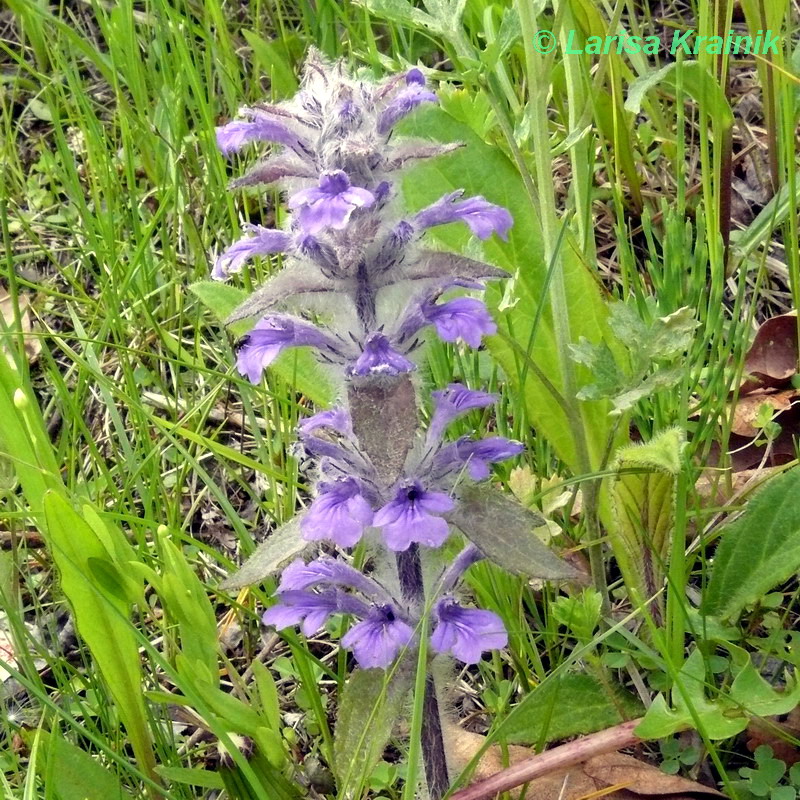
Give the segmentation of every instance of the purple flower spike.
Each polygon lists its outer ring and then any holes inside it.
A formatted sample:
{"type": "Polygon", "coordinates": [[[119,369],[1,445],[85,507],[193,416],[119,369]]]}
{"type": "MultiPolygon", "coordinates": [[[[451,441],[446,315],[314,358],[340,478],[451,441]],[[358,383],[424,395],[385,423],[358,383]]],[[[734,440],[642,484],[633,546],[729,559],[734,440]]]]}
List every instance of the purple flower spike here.
{"type": "Polygon", "coordinates": [[[298,433],[302,439],[307,437],[320,428],[326,428],[334,431],[346,436],[352,436],[352,427],[349,415],[345,409],[341,408],[333,408],[315,414],[299,422],[297,427],[298,433]]]}
{"type": "Polygon", "coordinates": [[[267,610],[262,617],[263,624],[273,626],[279,630],[299,624],[304,635],[310,636],[320,629],[331,615],[340,610],[339,597],[335,591],[330,591],[317,594],[313,592],[297,590],[291,590],[280,594],[278,603],[267,610]]]}
{"type": "Polygon", "coordinates": [[[247,109],[243,109],[242,114],[254,118],[250,120],[235,120],[216,129],[216,141],[221,152],[226,156],[238,151],[247,144],[254,141],[267,141],[285,145],[296,150],[300,145],[298,137],[286,125],[263,114],[247,109]]]}
{"type": "Polygon", "coordinates": [[[474,409],[487,407],[494,404],[498,399],[496,395],[480,391],[471,390],[458,383],[452,383],[445,389],[432,392],[435,403],[435,408],[428,431],[429,440],[433,441],[439,439],[447,426],[450,422],[474,409]]]}
{"type": "Polygon", "coordinates": [[[393,662],[402,649],[409,644],[413,636],[413,630],[408,624],[398,617],[394,608],[388,604],[374,609],[367,618],[353,626],[341,640],[342,647],[352,650],[355,658],[361,668],[386,668],[393,662]]]}
{"type": "Polygon", "coordinates": [[[361,495],[359,483],[353,477],[338,481],[320,483],[320,495],[313,501],[300,526],[304,538],[308,540],[330,539],[342,547],[351,547],[359,541],[366,527],[372,524],[373,512],[369,502],[361,495]]]}
{"type": "Polygon", "coordinates": [[[463,439],[455,443],[454,447],[459,460],[467,464],[468,472],[472,479],[477,481],[487,479],[490,473],[489,464],[505,460],[520,454],[524,449],[524,445],[518,442],[501,437],[491,437],[475,441],[463,439]]]}
{"type": "Polygon", "coordinates": [[[369,335],[365,342],[363,352],[355,362],[351,369],[352,374],[360,376],[375,374],[395,375],[411,371],[415,369],[414,363],[393,349],[388,339],[384,334],[375,332],[369,335]]]}
{"type": "Polygon", "coordinates": [[[461,297],[439,305],[431,303],[424,308],[423,312],[428,322],[435,325],[437,333],[442,340],[448,342],[456,342],[459,338],[475,349],[480,346],[483,335],[491,335],[497,332],[497,327],[483,302],[475,298],[461,297]]]}
{"type": "Polygon", "coordinates": [[[290,239],[289,235],[282,231],[271,229],[256,225],[247,225],[246,229],[250,235],[238,240],[224,251],[215,261],[211,275],[214,280],[226,280],[230,274],[239,272],[246,261],[256,256],[264,255],[286,251],[289,245],[290,239]]]}
{"type": "Polygon", "coordinates": [[[464,194],[462,189],[447,195],[418,213],[414,221],[417,227],[423,229],[460,220],[467,224],[474,235],[483,240],[487,239],[496,232],[503,240],[507,239],[508,231],[514,222],[511,215],[505,208],[491,203],[481,196],[472,197],[462,201],[457,200],[464,194]]]}
{"type": "Polygon", "coordinates": [[[314,234],[326,228],[342,229],[346,226],[352,213],[356,208],[369,207],[375,203],[375,197],[371,192],[362,188],[352,186],[346,173],[340,170],[323,173],[320,178],[318,186],[301,190],[290,197],[288,203],[290,209],[299,209],[299,222],[307,234],[314,234]]]}
{"type": "Polygon", "coordinates": [[[388,133],[394,126],[398,122],[409,114],[422,103],[435,103],[439,101],[434,93],[424,87],[424,78],[419,70],[411,70],[408,76],[412,76],[410,83],[407,75],[407,86],[396,94],[381,113],[378,119],[377,132],[382,135],[388,133]],[[417,78],[417,72],[422,80],[421,84],[417,78]]]}
{"type": "Polygon", "coordinates": [[[373,525],[381,529],[387,547],[395,551],[404,551],[414,542],[431,547],[440,547],[449,536],[448,522],[439,515],[454,509],[454,501],[446,493],[426,491],[418,481],[399,489],[394,499],[385,505],[375,514],[373,525]]]}
{"type": "Polygon", "coordinates": [[[285,348],[307,346],[315,347],[328,353],[338,353],[335,341],[313,325],[285,316],[276,315],[262,319],[247,336],[238,353],[237,368],[240,374],[244,375],[254,384],[259,383],[263,369],[270,365],[285,348]]]}
{"type": "Polygon", "coordinates": [[[431,645],[439,653],[450,653],[459,660],[467,664],[476,664],[480,659],[483,651],[505,648],[508,641],[508,635],[499,616],[488,610],[463,608],[450,597],[444,597],[437,602],[434,608],[434,615],[438,621],[431,637],[431,645]]]}

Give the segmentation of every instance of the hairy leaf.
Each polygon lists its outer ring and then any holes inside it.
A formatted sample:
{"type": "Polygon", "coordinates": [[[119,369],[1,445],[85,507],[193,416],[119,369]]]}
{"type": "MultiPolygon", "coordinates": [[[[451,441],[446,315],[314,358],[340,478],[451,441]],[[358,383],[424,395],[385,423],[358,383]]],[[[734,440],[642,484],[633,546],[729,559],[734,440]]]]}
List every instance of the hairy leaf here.
{"type": "Polygon", "coordinates": [[[796,467],[781,475],[771,478],[764,487],[753,496],[741,517],[724,528],[715,556],[710,580],[704,598],[704,612],[729,619],[736,617],[746,605],[755,602],[774,587],[794,575],[800,567],[800,468],[796,467]]]}
{"type": "Polygon", "coordinates": [[[225,324],[229,325],[249,318],[261,316],[266,312],[297,294],[310,294],[331,293],[343,288],[332,280],[323,276],[317,268],[302,264],[295,264],[290,268],[284,269],[269,278],[230,313],[225,320],[225,324]]]}
{"type": "MultiPolygon", "coordinates": [[[[674,495],[676,478],[681,468],[681,454],[684,443],[683,433],[677,427],[662,432],[646,444],[630,446],[619,451],[613,465],[617,473],[612,488],[612,506],[615,524],[609,529],[609,538],[627,587],[636,604],[646,603],[656,596],[663,585],[666,566],[669,554],[674,513],[674,495]]],[[[657,622],[663,621],[663,600],[658,596],[649,607],[657,622]]]]}
{"type": "Polygon", "coordinates": [[[402,668],[387,682],[387,672],[380,669],[359,669],[353,672],[346,685],[339,703],[334,742],[334,770],[341,787],[363,775],[368,775],[380,759],[387,744],[394,724],[400,714],[411,683],[411,673],[402,668]]]}
{"type": "Polygon", "coordinates": [[[387,485],[392,483],[400,476],[417,432],[418,423],[415,390],[410,377],[406,374],[397,376],[381,376],[353,377],[347,384],[348,403],[354,432],[361,449],[370,459],[381,481],[387,485]]]}
{"type": "Polygon", "coordinates": [[[300,523],[304,514],[298,514],[269,535],[265,541],[259,544],[254,553],[250,556],[239,570],[220,584],[220,589],[227,591],[237,590],[258,583],[273,575],[291,561],[313,550],[316,545],[303,539],[300,530],[300,523]]]}
{"type": "Polygon", "coordinates": [[[632,696],[617,686],[603,686],[590,675],[569,673],[547,681],[527,695],[510,713],[498,729],[498,736],[510,743],[534,745],[580,734],[586,734],[612,726],[636,717],[642,710],[641,704],[632,696]],[[569,709],[569,713],[564,713],[563,709],[569,709]]]}
{"type": "Polygon", "coordinates": [[[537,578],[553,580],[575,578],[574,569],[549,550],[534,533],[534,529],[546,525],[545,520],[538,514],[524,507],[500,491],[487,484],[472,484],[461,488],[456,508],[447,515],[448,520],[454,525],[493,562],[512,573],[537,578]]]}

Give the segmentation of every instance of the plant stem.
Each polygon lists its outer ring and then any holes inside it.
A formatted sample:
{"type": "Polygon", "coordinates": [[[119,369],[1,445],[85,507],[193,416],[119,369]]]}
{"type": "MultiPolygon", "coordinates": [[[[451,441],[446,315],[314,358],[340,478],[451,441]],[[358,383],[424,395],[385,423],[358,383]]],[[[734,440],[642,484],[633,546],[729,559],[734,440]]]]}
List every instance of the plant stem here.
{"type": "MultiPolygon", "coordinates": [[[[430,800],[440,800],[447,792],[450,786],[439,706],[434,680],[432,674],[426,674],[424,684],[424,693],[421,732],[421,741],[424,769],[430,800]]],[[[427,613],[421,564],[418,546],[413,543],[408,550],[398,553],[396,557],[398,575],[404,600],[410,604],[418,607],[423,613],[427,613]]],[[[414,776],[409,773],[408,780],[413,782],[414,776]]],[[[424,668],[419,664],[418,669],[424,668]]]]}

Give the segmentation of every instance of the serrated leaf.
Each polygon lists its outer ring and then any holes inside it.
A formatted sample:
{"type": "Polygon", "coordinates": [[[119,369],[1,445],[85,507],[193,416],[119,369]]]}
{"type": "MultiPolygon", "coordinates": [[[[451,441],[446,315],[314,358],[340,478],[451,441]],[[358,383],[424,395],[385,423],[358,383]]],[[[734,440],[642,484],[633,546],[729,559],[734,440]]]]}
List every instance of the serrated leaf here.
{"type": "Polygon", "coordinates": [[[300,530],[300,523],[304,514],[297,515],[268,536],[264,542],[260,543],[254,552],[245,562],[239,570],[220,584],[220,589],[226,591],[238,590],[260,582],[273,575],[289,562],[313,550],[316,545],[303,539],[300,530]]]}
{"type": "Polygon", "coordinates": [[[587,734],[610,727],[637,716],[642,712],[642,706],[634,697],[617,687],[610,688],[604,687],[591,676],[582,674],[566,674],[557,678],[549,680],[533,691],[511,711],[506,719],[499,727],[498,736],[510,743],[533,745],[561,739],[580,734],[587,734]],[[569,713],[563,713],[563,709],[569,709],[569,713]]]}
{"type": "MultiPolygon", "coordinates": [[[[331,405],[335,397],[335,392],[330,381],[315,361],[313,356],[306,348],[294,348],[283,353],[270,365],[269,369],[310,399],[316,404],[324,407],[331,405]]],[[[224,283],[213,281],[200,281],[189,287],[203,305],[211,311],[220,322],[224,322],[248,297],[245,291],[224,283]]],[[[243,320],[232,325],[231,330],[235,335],[240,336],[247,332],[252,326],[251,322],[243,320]]]]}
{"type": "Polygon", "coordinates": [[[756,601],[773,588],[794,575],[800,567],[800,468],[796,467],[772,479],[750,499],[743,514],[732,523],[724,527],[715,556],[710,580],[705,593],[703,608],[705,613],[727,619],[734,619],[745,606],[756,601]]]}
{"type": "Polygon", "coordinates": [[[446,516],[486,557],[501,567],[515,574],[549,580],[561,580],[576,577],[574,569],[548,549],[538,538],[533,529],[546,525],[546,521],[538,514],[524,507],[508,496],[488,484],[473,484],[461,487],[456,508],[446,516]]]}
{"type": "Polygon", "coordinates": [[[657,434],[649,443],[627,447],[619,451],[612,466],[617,473],[611,491],[614,524],[609,530],[609,539],[626,585],[636,605],[653,600],[649,608],[658,623],[663,619],[663,599],[657,596],[663,585],[666,566],[670,549],[674,509],[675,480],[681,468],[681,455],[684,445],[684,435],[678,428],[672,428],[657,434]]]}
{"type": "Polygon", "coordinates": [[[389,739],[394,724],[400,714],[411,683],[411,673],[401,667],[392,679],[387,682],[387,672],[380,669],[359,669],[353,672],[346,685],[339,702],[334,741],[334,770],[341,787],[363,775],[369,775],[382,756],[389,739]]]}
{"type": "Polygon", "coordinates": [[[589,368],[594,379],[592,383],[585,386],[578,392],[578,398],[582,400],[594,400],[612,397],[618,392],[623,384],[624,378],[619,371],[613,353],[605,342],[594,344],[590,342],[583,336],[577,344],[569,345],[573,360],[589,368]]]}
{"type": "Polygon", "coordinates": [[[657,392],[674,386],[681,381],[685,373],[685,369],[682,365],[676,367],[660,369],[647,377],[634,387],[615,395],[612,399],[615,414],[621,414],[630,410],[641,400],[651,396],[657,392]]]}

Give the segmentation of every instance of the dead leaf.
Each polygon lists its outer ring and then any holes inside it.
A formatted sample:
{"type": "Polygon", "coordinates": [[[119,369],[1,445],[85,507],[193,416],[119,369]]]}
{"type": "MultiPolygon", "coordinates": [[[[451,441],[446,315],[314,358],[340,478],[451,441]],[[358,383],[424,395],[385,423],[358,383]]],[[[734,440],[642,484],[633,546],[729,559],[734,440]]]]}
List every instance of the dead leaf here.
{"type": "MultiPolygon", "coordinates": [[[[740,396],[733,412],[731,431],[738,435],[748,437],[756,437],[761,429],[755,424],[762,405],[769,405],[773,410],[773,416],[791,408],[793,403],[798,402],[799,398],[795,389],[787,389],[779,391],[767,391],[759,389],[747,394],[740,396]]],[[[780,424],[780,419],[774,420],[780,424]]]]}
{"type": "MultiPolygon", "coordinates": [[[[29,363],[34,363],[40,354],[42,346],[40,337],[32,334],[32,324],[30,310],[30,299],[25,295],[18,296],[20,322],[24,340],[24,346],[27,359],[29,363]]],[[[15,317],[13,301],[11,296],[5,288],[0,287],[0,313],[6,325],[13,327],[15,323],[15,317]]]]}
{"type": "Polygon", "coordinates": [[[800,706],[784,716],[761,718],[753,718],[747,729],[748,738],[746,744],[749,751],[754,752],[759,746],[766,745],[772,748],[774,756],[788,765],[792,765],[800,761],[800,749],[791,740],[800,740],[800,706]]]}
{"type": "MultiPolygon", "coordinates": [[[[646,797],[652,800],[704,800],[726,796],[716,790],[684,778],[666,774],[656,767],[622,753],[612,753],[593,757],[571,769],[546,775],[527,783],[526,800],[586,800],[590,797],[602,797],[611,800],[636,800],[646,797]]],[[[448,724],[445,729],[449,763],[454,774],[463,770],[485,741],[485,737],[464,730],[456,725],[448,724]]],[[[531,757],[534,753],[531,749],[513,745],[508,747],[508,761],[504,760],[500,747],[493,744],[482,757],[473,775],[472,782],[487,778],[510,765],[531,757]]],[[[520,790],[513,790],[509,793],[512,798],[520,798],[520,790]]]]}
{"type": "Polygon", "coordinates": [[[775,388],[782,387],[797,373],[798,359],[798,334],[797,311],[794,311],[766,320],[759,328],[752,344],[745,358],[744,370],[747,377],[741,388],[741,394],[746,394],[760,388],[775,388]]]}

